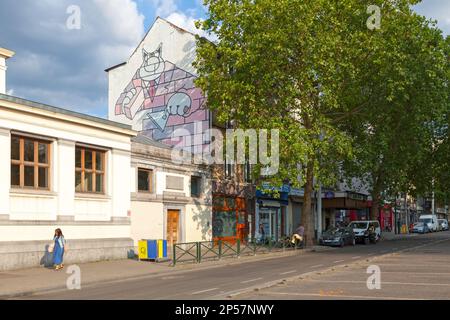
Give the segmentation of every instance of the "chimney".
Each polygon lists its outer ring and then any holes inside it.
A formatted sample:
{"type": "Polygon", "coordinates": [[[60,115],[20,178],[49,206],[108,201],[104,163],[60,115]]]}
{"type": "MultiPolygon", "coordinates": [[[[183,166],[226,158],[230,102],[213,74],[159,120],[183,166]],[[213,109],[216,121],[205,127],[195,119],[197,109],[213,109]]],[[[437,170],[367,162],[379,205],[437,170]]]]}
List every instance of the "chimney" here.
{"type": "Polygon", "coordinates": [[[7,68],[6,64],[6,60],[14,56],[14,52],[7,49],[3,48],[0,47],[0,94],[6,94],[6,72],[7,68]]]}

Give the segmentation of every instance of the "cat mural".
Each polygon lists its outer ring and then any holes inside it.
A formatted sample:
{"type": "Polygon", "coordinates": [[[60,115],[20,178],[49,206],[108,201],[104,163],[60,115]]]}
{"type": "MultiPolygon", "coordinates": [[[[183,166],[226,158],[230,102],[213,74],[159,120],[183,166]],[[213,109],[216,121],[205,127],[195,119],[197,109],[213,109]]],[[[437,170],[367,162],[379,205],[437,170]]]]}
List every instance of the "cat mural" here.
{"type": "MultiPolygon", "coordinates": [[[[201,90],[194,85],[195,76],[163,58],[161,43],[153,53],[142,49],[142,63],[131,80],[118,99],[115,105],[115,115],[123,115],[132,121],[141,133],[157,141],[173,145],[179,142],[175,139],[171,139],[174,131],[179,128],[186,129],[191,135],[198,134],[198,124],[201,124],[201,130],[203,131],[209,128],[209,112],[204,108],[205,99],[201,90]]],[[[200,146],[204,143],[197,140],[196,145],[200,146]]],[[[190,143],[195,146],[194,142],[190,142],[186,139],[190,143]]]]}

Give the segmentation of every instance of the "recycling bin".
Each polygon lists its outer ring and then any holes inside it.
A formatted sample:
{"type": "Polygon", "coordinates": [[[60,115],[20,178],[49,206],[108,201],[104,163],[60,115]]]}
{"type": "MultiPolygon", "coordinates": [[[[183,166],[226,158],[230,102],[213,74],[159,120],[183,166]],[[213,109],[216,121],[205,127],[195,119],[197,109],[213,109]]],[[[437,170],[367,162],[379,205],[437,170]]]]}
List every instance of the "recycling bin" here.
{"type": "Polygon", "coordinates": [[[139,260],[152,260],[167,259],[167,240],[140,240],[138,243],[139,256],[139,260]]]}

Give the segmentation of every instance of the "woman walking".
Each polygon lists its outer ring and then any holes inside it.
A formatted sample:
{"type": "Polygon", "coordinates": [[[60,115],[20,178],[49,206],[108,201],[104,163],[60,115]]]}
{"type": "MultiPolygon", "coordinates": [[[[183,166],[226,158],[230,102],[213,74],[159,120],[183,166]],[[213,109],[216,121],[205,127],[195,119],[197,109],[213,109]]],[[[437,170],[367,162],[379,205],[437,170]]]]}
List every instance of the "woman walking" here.
{"type": "Polygon", "coordinates": [[[53,263],[55,266],[55,270],[58,270],[63,268],[64,267],[63,263],[63,259],[66,243],[62,232],[59,228],[55,230],[54,239],[53,261],[53,263]]]}

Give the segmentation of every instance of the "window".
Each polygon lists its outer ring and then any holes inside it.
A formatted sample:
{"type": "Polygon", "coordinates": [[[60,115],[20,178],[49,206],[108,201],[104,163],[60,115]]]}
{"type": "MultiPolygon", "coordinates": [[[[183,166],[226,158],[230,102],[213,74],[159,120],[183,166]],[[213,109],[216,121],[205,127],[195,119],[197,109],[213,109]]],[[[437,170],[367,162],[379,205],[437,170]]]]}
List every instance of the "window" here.
{"type": "Polygon", "coordinates": [[[224,161],[224,174],[226,179],[228,179],[232,177],[233,172],[234,168],[233,164],[229,163],[228,162],[225,156],[224,161]]]}
{"type": "Polygon", "coordinates": [[[13,135],[11,138],[11,186],[17,188],[24,188],[50,190],[49,180],[50,168],[50,142],[33,138],[23,137],[13,135]]]}
{"type": "Polygon", "coordinates": [[[245,182],[250,183],[252,182],[252,170],[250,162],[247,159],[244,165],[244,176],[245,182]]]}
{"type": "Polygon", "coordinates": [[[201,177],[196,176],[192,176],[191,179],[191,197],[199,197],[201,193],[201,177]]]}
{"type": "Polygon", "coordinates": [[[81,147],[76,147],[75,154],[75,188],[76,192],[89,193],[96,193],[105,194],[105,152],[81,147]]]}
{"type": "Polygon", "coordinates": [[[147,192],[151,193],[152,191],[152,181],[153,171],[148,169],[143,169],[139,168],[138,171],[138,192],[147,192]]]}

